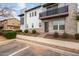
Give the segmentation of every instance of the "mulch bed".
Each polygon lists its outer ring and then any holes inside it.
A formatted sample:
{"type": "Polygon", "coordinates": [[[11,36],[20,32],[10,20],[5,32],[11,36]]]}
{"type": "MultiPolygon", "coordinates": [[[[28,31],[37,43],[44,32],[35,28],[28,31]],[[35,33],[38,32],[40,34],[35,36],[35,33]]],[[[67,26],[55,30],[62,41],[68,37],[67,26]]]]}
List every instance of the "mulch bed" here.
{"type": "Polygon", "coordinates": [[[41,34],[38,33],[32,34],[31,32],[27,33],[22,32],[18,32],[18,34],[22,35],[31,36],[37,37],[37,36],[41,34]]]}
{"type": "Polygon", "coordinates": [[[61,36],[57,38],[53,37],[53,35],[51,34],[47,34],[44,38],[52,39],[65,41],[74,42],[79,43],[79,40],[77,40],[72,36],[70,34],[69,38],[62,38],[61,36]]]}
{"type": "MultiPolygon", "coordinates": [[[[47,34],[44,38],[52,39],[65,41],[74,42],[79,43],[79,40],[76,40],[73,35],[70,35],[69,38],[62,38],[62,36],[61,36],[57,38],[53,37],[53,34],[47,34]]],[[[41,34],[39,33],[32,34],[31,32],[27,33],[22,32],[18,32],[18,34],[22,35],[31,36],[37,37],[41,34]]]]}

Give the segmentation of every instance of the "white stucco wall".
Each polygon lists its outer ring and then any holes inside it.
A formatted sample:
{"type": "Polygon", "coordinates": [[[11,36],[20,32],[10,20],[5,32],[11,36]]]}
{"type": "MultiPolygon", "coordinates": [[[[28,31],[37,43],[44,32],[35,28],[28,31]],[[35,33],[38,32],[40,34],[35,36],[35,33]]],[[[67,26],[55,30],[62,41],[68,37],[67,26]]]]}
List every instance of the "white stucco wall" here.
{"type": "Polygon", "coordinates": [[[32,29],[32,22],[34,24],[34,28],[39,28],[39,23],[41,23],[41,20],[39,18],[39,13],[41,12],[42,8],[39,8],[32,10],[28,12],[25,13],[27,14],[26,18],[27,16],[26,21],[27,19],[26,23],[28,24],[28,29],[32,29]],[[30,17],[30,13],[34,12],[33,13],[36,11],[36,16],[34,16],[30,17]]]}

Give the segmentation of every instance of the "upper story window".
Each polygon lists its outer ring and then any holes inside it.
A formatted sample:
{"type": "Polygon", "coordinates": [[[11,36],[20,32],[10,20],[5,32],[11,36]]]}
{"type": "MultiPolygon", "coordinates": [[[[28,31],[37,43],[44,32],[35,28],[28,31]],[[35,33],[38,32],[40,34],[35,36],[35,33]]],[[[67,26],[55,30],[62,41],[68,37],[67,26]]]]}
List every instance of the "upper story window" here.
{"type": "Polygon", "coordinates": [[[30,12],[30,16],[31,18],[31,14],[30,12]]]}
{"type": "Polygon", "coordinates": [[[23,25],[24,23],[24,17],[20,17],[20,24],[23,25]]]}
{"type": "Polygon", "coordinates": [[[36,15],[36,10],[35,12],[35,17],[36,15]]]}
{"type": "Polygon", "coordinates": [[[34,14],[32,11],[32,16],[33,18],[34,14]]]}
{"type": "Polygon", "coordinates": [[[34,12],[32,12],[28,15],[31,17],[33,17],[37,15],[36,11],[34,12]]]}

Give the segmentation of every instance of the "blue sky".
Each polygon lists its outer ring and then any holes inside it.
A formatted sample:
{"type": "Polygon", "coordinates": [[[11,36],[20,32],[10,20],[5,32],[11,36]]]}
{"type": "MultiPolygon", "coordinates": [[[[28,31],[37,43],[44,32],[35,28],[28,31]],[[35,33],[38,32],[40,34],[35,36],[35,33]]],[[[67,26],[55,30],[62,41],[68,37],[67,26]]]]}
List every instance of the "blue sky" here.
{"type": "Polygon", "coordinates": [[[2,8],[7,7],[15,10],[17,15],[21,14],[20,13],[20,10],[24,8],[25,8],[29,9],[34,7],[40,4],[38,3],[0,3],[0,8],[2,8]]]}

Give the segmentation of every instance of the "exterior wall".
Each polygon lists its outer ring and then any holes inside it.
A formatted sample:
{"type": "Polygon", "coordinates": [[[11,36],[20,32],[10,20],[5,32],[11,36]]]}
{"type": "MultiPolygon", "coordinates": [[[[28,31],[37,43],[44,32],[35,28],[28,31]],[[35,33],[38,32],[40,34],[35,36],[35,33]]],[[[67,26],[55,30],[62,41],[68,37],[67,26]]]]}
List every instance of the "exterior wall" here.
{"type": "Polygon", "coordinates": [[[17,18],[13,18],[11,19],[7,19],[7,25],[19,26],[20,24],[19,20],[15,19],[17,18]]]}
{"type": "Polygon", "coordinates": [[[36,8],[38,9],[35,9],[31,11],[25,13],[25,17],[27,17],[23,19],[25,20],[26,29],[34,29],[32,27],[32,22],[34,24],[34,28],[39,28],[39,23],[41,23],[41,20],[39,18],[39,13],[41,12],[41,8],[36,8]],[[30,17],[30,13],[34,12],[32,13],[36,12],[36,16],[30,17]],[[28,24],[28,28],[27,27],[28,24]]]}
{"type": "MultiPolygon", "coordinates": [[[[65,20],[65,30],[64,31],[59,30],[59,31],[56,32],[63,33],[65,31],[66,33],[73,34],[77,33],[77,23],[75,19],[77,12],[77,4],[73,3],[68,3],[70,4],[59,4],[58,7],[62,7],[66,5],[70,6],[68,8],[69,12],[68,10],[69,15],[62,20],[65,20]]],[[[57,19],[56,17],[56,19],[52,18],[54,19],[42,20],[43,24],[42,27],[43,33],[44,31],[44,22],[49,22],[49,33],[52,33],[56,31],[57,30],[53,30],[53,24],[52,26],[53,21],[57,19]]],[[[63,18],[58,18],[58,20],[62,19],[63,18]]]]}
{"type": "Polygon", "coordinates": [[[20,28],[20,24],[19,20],[18,20],[15,18],[10,18],[12,19],[8,19],[1,21],[3,25],[3,30],[19,30],[20,28]]]}
{"type": "Polygon", "coordinates": [[[64,30],[53,30],[53,21],[57,21],[58,20],[59,21],[64,20],[64,23],[66,19],[64,18],[52,18],[54,19],[43,20],[43,21],[42,25],[43,23],[42,28],[43,32],[45,32],[44,29],[44,22],[49,22],[49,32],[47,32],[51,34],[54,33],[55,31],[59,33],[60,33],[60,34],[64,32],[64,30]]]}
{"type": "Polygon", "coordinates": [[[58,8],[61,7],[68,5],[68,3],[59,3],[58,6],[58,8]]]}
{"type": "Polygon", "coordinates": [[[69,15],[66,19],[66,20],[65,24],[66,22],[65,27],[65,32],[69,33],[70,34],[75,34],[77,31],[77,21],[74,19],[76,19],[77,11],[77,4],[73,3],[69,4],[67,5],[69,5],[68,10],[69,8],[69,15]]]}

